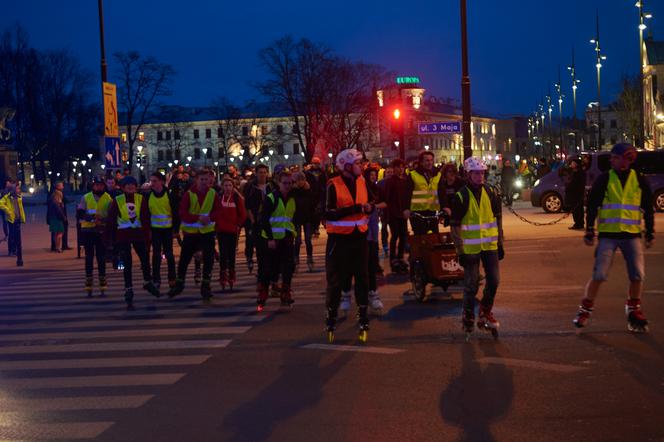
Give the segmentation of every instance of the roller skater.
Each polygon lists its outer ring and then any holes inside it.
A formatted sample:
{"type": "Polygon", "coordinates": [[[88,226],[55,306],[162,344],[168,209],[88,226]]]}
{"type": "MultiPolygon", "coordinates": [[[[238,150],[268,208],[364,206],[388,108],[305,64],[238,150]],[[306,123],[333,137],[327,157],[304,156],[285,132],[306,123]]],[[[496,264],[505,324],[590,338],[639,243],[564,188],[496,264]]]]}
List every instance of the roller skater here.
{"type": "Polygon", "coordinates": [[[326,248],[326,269],[327,291],[326,303],[327,313],[325,322],[329,340],[330,330],[334,330],[344,284],[354,279],[355,283],[355,297],[358,310],[359,337],[362,342],[366,342],[368,333],[369,321],[367,313],[368,301],[368,246],[366,237],[368,229],[369,217],[375,210],[374,204],[370,203],[374,198],[369,196],[371,192],[362,174],[362,154],[354,149],[346,149],[337,155],[336,164],[341,173],[328,181],[324,216],[328,237],[326,248]]]}
{"type": "Polygon", "coordinates": [[[492,309],[499,282],[499,261],[504,258],[502,225],[502,209],[500,200],[490,187],[484,185],[484,176],[487,167],[480,159],[472,157],[464,160],[464,167],[468,174],[468,183],[458,191],[450,201],[451,230],[461,265],[464,269],[464,291],[462,319],[463,328],[467,339],[474,329],[476,296],[479,289],[479,272],[481,263],[486,274],[486,282],[479,308],[479,318],[477,325],[479,329],[491,332],[493,336],[497,337],[500,324],[493,316],[492,309]]]}
{"type": "Polygon", "coordinates": [[[410,220],[411,226],[415,235],[419,235],[426,234],[430,232],[438,233],[438,222],[436,218],[436,214],[440,209],[439,195],[442,194],[441,181],[441,174],[434,166],[434,154],[428,151],[424,151],[419,154],[418,161],[418,167],[409,173],[407,183],[407,193],[409,197],[407,204],[408,209],[404,211],[404,217],[410,220]],[[411,217],[412,212],[422,216],[419,217],[411,217]]]}
{"type": "Polygon", "coordinates": [[[627,265],[629,284],[629,290],[625,306],[628,331],[635,333],[648,332],[648,321],[641,309],[641,298],[645,273],[643,243],[641,237],[641,225],[643,220],[645,227],[645,247],[650,248],[654,242],[654,212],[652,204],[652,194],[648,182],[631,167],[637,156],[635,147],[625,142],[613,146],[610,159],[611,169],[598,177],[595,181],[588,196],[585,241],[586,245],[593,246],[595,238],[594,224],[598,217],[598,240],[592,277],[586,285],[585,293],[573,322],[578,329],[585,327],[589,321],[600,286],[607,278],[615,252],[620,249],[627,265]]]}
{"type": "Polygon", "coordinates": [[[246,214],[244,199],[241,195],[234,187],[232,178],[225,177],[222,182],[222,192],[219,196],[221,200],[221,207],[218,217],[215,221],[215,227],[219,248],[220,276],[219,281],[223,291],[227,285],[231,291],[235,283],[236,273],[235,274],[236,251],[240,227],[245,224],[246,214]]]}
{"type": "Polygon", "coordinates": [[[380,190],[377,184],[378,174],[378,168],[370,167],[364,171],[364,175],[368,188],[370,188],[374,197],[373,203],[376,210],[370,215],[369,219],[367,236],[368,254],[368,295],[370,311],[374,314],[381,315],[384,307],[377,290],[377,275],[380,271],[379,258],[379,241],[380,237],[379,218],[379,211],[384,209],[388,206],[383,200],[380,190]]]}
{"type": "Polygon", "coordinates": [[[175,260],[173,252],[173,245],[174,233],[179,231],[178,203],[176,197],[166,188],[164,175],[160,172],[153,172],[150,177],[151,190],[147,197],[150,215],[152,254],[152,275],[155,286],[159,288],[161,284],[161,277],[160,273],[161,261],[165,258],[167,265],[168,287],[174,287],[176,277],[175,260]]]}
{"type": "Polygon", "coordinates": [[[401,274],[407,271],[407,265],[404,260],[404,254],[405,246],[407,241],[408,233],[409,197],[407,185],[408,180],[404,173],[405,163],[399,159],[394,159],[391,164],[393,175],[385,180],[384,188],[385,190],[385,200],[387,204],[386,213],[386,217],[389,223],[389,231],[390,235],[389,246],[389,252],[390,266],[392,273],[401,274]]]}

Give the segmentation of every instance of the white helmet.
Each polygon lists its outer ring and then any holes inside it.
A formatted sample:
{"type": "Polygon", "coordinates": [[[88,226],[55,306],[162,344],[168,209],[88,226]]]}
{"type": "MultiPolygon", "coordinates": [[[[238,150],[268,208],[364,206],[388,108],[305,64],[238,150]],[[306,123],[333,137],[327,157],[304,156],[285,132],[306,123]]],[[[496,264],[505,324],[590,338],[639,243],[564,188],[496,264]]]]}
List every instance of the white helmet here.
{"type": "Polygon", "coordinates": [[[362,153],[355,149],[345,149],[337,154],[336,160],[336,164],[342,171],[347,163],[352,165],[355,161],[363,159],[362,153]]]}
{"type": "Polygon", "coordinates": [[[469,172],[472,171],[485,171],[488,169],[485,163],[479,158],[473,157],[469,157],[464,162],[464,169],[469,172]]]}

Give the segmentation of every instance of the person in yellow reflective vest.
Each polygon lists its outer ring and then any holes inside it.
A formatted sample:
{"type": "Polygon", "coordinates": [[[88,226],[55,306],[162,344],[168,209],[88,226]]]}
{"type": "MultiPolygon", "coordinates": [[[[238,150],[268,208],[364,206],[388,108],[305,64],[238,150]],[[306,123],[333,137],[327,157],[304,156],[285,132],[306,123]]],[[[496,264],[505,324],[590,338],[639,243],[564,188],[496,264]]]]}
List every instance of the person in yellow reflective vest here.
{"type": "Polygon", "coordinates": [[[625,260],[630,283],[625,308],[628,324],[628,330],[638,333],[648,331],[648,322],[641,309],[641,299],[645,269],[644,254],[642,240],[642,222],[645,226],[645,247],[650,248],[654,242],[654,213],[651,190],[647,181],[631,167],[636,158],[637,153],[635,147],[626,143],[620,143],[613,146],[610,159],[611,169],[598,177],[594,182],[588,197],[585,240],[586,245],[593,246],[595,237],[595,220],[599,232],[592,277],[586,286],[585,293],[573,322],[577,328],[585,327],[589,321],[600,286],[607,278],[616,250],[620,249],[625,260]]]}
{"type": "Polygon", "coordinates": [[[479,288],[479,271],[481,262],[486,275],[485,287],[479,308],[478,328],[491,331],[496,336],[499,323],[493,316],[492,310],[499,282],[499,261],[504,258],[502,224],[502,209],[500,199],[491,188],[484,183],[487,167],[480,158],[471,157],[464,160],[464,168],[468,175],[468,182],[451,198],[451,230],[461,265],[464,270],[464,291],[462,319],[463,328],[466,333],[472,332],[475,324],[475,298],[479,288]]]}
{"type": "Polygon", "coordinates": [[[124,296],[128,311],[134,309],[133,302],[134,297],[132,275],[132,247],[138,256],[143,276],[143,288],[157,298],[161,296],[158,289],[154,286],[151,276],[147,246],[149,241],[150,231],[149,213],[147,205],[147,199],[137,192],[137,180],[131,176],[125,176],[120,182],[122,193],[114,198],[109,208],[107,228],[107,242],[116,246],[124,265],[124,279],[125,291],[124,296]]]}
{"type": "Polygon", "coordinates": [[[163,254],[166,260],[169,287],[174,287],[176,276],[175,260],[173,252],[173,240],[179,230],[179,206],[176,199],[165,185],[165,176],[158,171],[151,174],[150,179],[151,191],[146,195],[148,202],[148,209],[150,214],[152,259],[152,272],[153,282],[156,287],[160,289],[161,282],[160,267],[163,254]]]}
{"type": "Polygon", "coordinates": [[[411,226],[415,235],[425,234],[429,232],[438,233],[438,219],[423,219],[418,216],[412,216],[410,215],[417,214],[427,217],[435,216],[440,209],[439,192],[441,184],[441,174],[434,166],[434,154],[428,151],[424,151],[419,154],[418,166],[409,173],[407,183],[408,205],[408,209],[404,210],[404,217],[410,220],[411,226]]]}
{"type": "Polygon", "coordinates": [[[293,219],[296,209],[295,199],[290,195],[293,184],[293,178],[291,173],[286,169],[279,173],[278,178],[279,188],[267,195],[263,203],[259,216],[257,227],[261,232],[257,245],[263,261],[258,270],[257,307],[260,312],[263,308],[268,296],[268,290],[270,283],[277,283],[280,274],[282,279],[280,294],[282,306],[290,307],[293,303],[291,285],[294,268],[294,250],[295,228],[293,219]]]}
{"type": "Polygon", "coordinates": [[[93,288],[93,263],[96,256],[99,279],[99,289],[103,297],[107,289],[106,268],[106,249],[103,236],[107,221],[109,209],[112,199],[106,191],[105,181],[99,177],[94,177],[92,183],[92,191],[85,194],[81,199],[77,208],[77,215],[80,225],[80,241],[83,245],[85,253],[85,290],[88,297],[92,296],[93,288]]]}
{"type": "Polygon", "coordinates": [[[171,299],[184,291],[187,268],[196,252],[201,251],[203,256],[203,268],[200,292],[203,299],[207,301],[212,297],[211,282],[211,276],[214,262],[215,242],[215,220],[218,216],[221,209],[221,200],[212,187],[213,179],[210,173],[206,168],[197,172],[195,182],[191,189],[183,194],[179,209],[181,229],[183,233],[183,239],[181,253],[177,269],[177,276],[175,284],[167,294],[171,299]]]}
{"type": "Polygon", "coordinates": [[[5,214],[8,227],[8,244],[9,256],[15,255],[17,259],[16,264],[19,268],[23,266],[22,252],[21,225],[26,222],[26,218],[20,191],[20,185],[12,182],[7,185],[6,189],[7,193],[0,200],[0,208],[5,214]]]}

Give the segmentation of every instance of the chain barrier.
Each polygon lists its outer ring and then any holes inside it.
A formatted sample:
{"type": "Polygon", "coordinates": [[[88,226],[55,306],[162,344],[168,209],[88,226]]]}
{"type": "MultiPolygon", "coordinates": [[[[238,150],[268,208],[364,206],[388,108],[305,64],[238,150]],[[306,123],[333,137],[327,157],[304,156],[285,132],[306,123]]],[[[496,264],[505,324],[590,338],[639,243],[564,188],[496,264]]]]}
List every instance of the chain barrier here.
{"type": "Polygon", "coordinates": [[[536,226],[543,226],[554,225],[559,223],[568,218],[572,214],[573,210],[564,214],[564,215],[557,219],[553,221],[547,222],[538,222],[529,220],[515,211],[511,205],[506,205],[507,209],[518,218],[522,221],[529,224],[536,226]]]}

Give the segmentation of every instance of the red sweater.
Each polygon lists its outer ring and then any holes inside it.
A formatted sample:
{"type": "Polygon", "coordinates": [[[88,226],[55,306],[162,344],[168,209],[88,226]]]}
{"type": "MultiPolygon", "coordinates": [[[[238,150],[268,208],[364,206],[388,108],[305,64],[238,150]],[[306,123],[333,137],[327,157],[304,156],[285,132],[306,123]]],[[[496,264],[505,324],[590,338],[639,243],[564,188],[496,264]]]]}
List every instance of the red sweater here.
{"type": "Polygon", "coordinates": [[[237,234],[240,228],[246,220],[247,215],[243,197],[238,192],[234,190],[234,193],[228,198],[223,195],[220,196],[221,204],[221,209],[217,217],[214,219],[216,232],[231,233],[237,234]]]}
{"type": "MultiPolygon", "coordinates": [[[[190,202],[189,191],[185,191],[183,195],[180,205],[179,211],[180,215],[180,219],[182,223],[194,223],[198,221],[200,215],[192,215],[189,210],[190,202]]],[[[218,195],[215,194],[213,206],[209,216],[212,221],[216,220],[219,217],[219,213],[221,209],[221,200],[218,195]]],[[[206,188],[203,192],[198,191],[195,185],[189,190],[197,195],[199,204],[202,205],[208,191],[206,188]]],[[[188,233],[184,232],[184,234],[192,234],[188,233]]]]}

